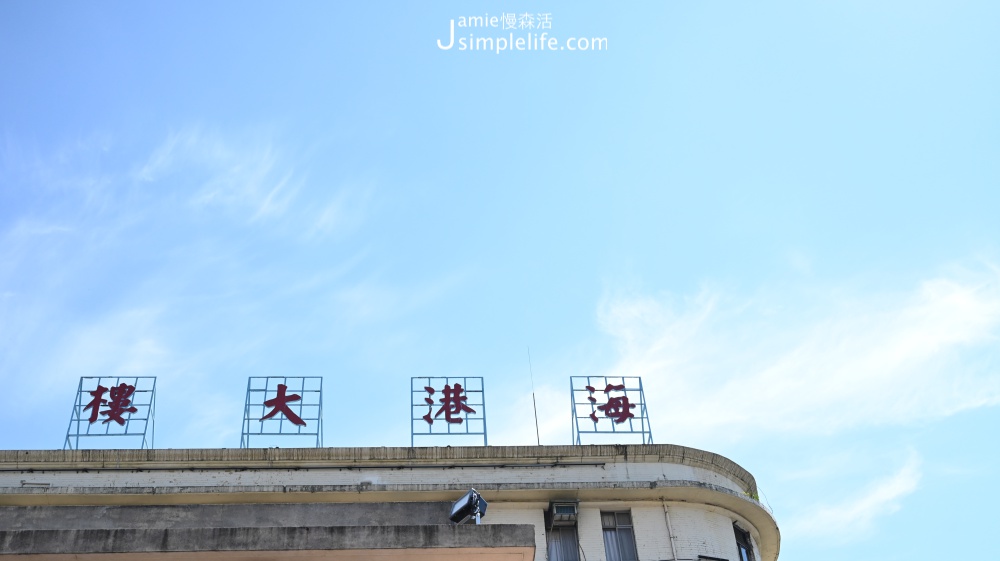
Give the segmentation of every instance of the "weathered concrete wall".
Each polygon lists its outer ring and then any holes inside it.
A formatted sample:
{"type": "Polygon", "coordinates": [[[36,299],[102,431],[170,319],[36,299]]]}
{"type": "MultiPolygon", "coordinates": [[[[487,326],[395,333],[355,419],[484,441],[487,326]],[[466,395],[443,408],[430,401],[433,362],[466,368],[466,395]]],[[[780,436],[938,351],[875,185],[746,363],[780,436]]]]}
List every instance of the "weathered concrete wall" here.
{"type": "MultiPolygon", "coordinates": [[[[711,476],[704,476],[707,483],[736,488],[756,497],[756,484],[750,473],[727,458],[710,452],[676,445],[596,445],[592,446],[521,446],[389,448],[230,449],[141,450],[88,450],[0,451],[0,470],[7,471],[86,469],[134,469],[151,470],[198,466],[202,471],[216,468],[244,470],[256,468],[337,468],[446,466],[453,467],[494,466],[499,467],[527,466],[630,464],[631,468],[643,464],[666,466],[688,466],[717,474],[722,479],[713,480],[711,476]]],[[[673,471],[660,477],[666,479],[689,479],[688,472],[673,471]]],[[[238,481],[227,480],[226,484],[239,485],[238,481]]],[[[8,486],[11,482],[3,481],[0,485],[8,486]]],[[[611,473],[608,477],[621,477],[611,473]]]]}
{"type": "Polygon", "coordinates": [[[506,485],[577,489],[639,481],[687,481],[724,488],[734,493],[743,494],[744,490],[738,482],[706,469],[671,464],[609,462],[596,465],[463,467],[453,468],[327,468],[317,467],[306,469],[260,468],[234,469],[126,469],[104,468],[81,470],[36,470],[29,474],[22,471],[0,471],[0,490],[28,493],[44,493],[71,488],[81,491],[85,489],[142,488],[175,489],[217,489],[286,488],[293,487],[342,491],[404,490],[431,485],[454,485],[498,489],[506,485]]]}
{"type": "Polygon", "coordinates": [[[55,530],[24,530],[0,531],[0,554],[75,554],[98,553],[222,551],[282,551],[305,550],[465,548],[529,547],[534,545],[534,528],[529,525],[408,525],[404,526],[354,526],[308,527],[129,529],[55,530]]]}
{"type": "Polygon", "coordinates": [[[89,506],[56,506],[0,507],[0,530],[167,529],[243,527],[380,526],[399,526],[411,524],[447,524],[451,504],[442,502],[413,502],[409,503],[331,503],[279,504],[89,506]]]}
{"type": "Polygon", "coordinates": [[[544,513],[549,506],[547,502],[526,502],[522,503],[498,502],[489,504],[487,515],[483,520],[483,524],[530,524],[534,527],[535,537],[535,561],[546,561],[547,555],[544,513]]]}
{"type": "MultiPolygon", "coordinates": [[[[438,544],[428,547],[458,547],[448,540],[462,535],[443,534],[434,523],[446,521],[451,504],[438,502],[409,503],[351,503],[101,506],[0,507],[0,553],[73,553],[118,551],[121,543],[147,544],[134,551],[222,551],[239,549],[230,545],[219,549],[183,549],[191,539],[203,544],[222,544],[235,536],[261,550],[292,544],[301,549],[311,549],[318,541],[297,541],[279,528],[351,527],[424,528],[419,531],[437,533],[424,543],[438,544]],[[111,530],[138,530],[131,533],[111,530]]],[[[725,510],[686,503],[619,501],[581,504],[578,533],[583,554],[592,561],[606,558],[599,512],[629,510],[632,516],[639,559],[673,559],[664,509],[668,509],[678,559],[696,559],[701,554],[730,560],[736,554],[732,522],[751,529],[755,545],[760,535],[739,516],[725,510]]],[[[546,560],[546,533],[543,514],[548,502],[498,503],[490,505],[483,525],[508,527],[514,525],[531,529],[530,545],[535,546],[535,561],[546,560]]],[[[335,548],[368,548],[375,536],[380,536],[376,548],[403,548],[412,546],[416,530],[379,532],[372,530],[311,530],[314,535],[324,535],[335,548]]],[[[492,547],[500,541],[463,541],[461,547],[492,547]]],[[[466,539],[479,539],[473,529],[466,539]]]]}
{"type": "MultiPolygon", "coordinates": [[[[729,460],[708,452],[670,445],[637,446],[186,450],[25,451],[0,453],[0,537],[7,546],[29,548],[46,540],[78,544],[70,547],[114,547],[123,539],[179,545],[189,539],[224,540],[241,531],[265,548],[302,539],[295,531],[307,531],[337,548],[382,536],[375,528],[412,528],[393,530],[401,543],[414,543],[420,532],[436,532],[432,542],[447,545],[450,531],[418,529],[445,523],[452,502],[473,486],[491,502],[485,526],[521,525],[529,530],[537,561],[546,560],[546,533],[542,515],[550,500],[580,500],[578,531],[581,549],[588,561],[606,558],[599,511],[632,511],[637,549],[642,560],[662,560],[674,558],[663,506],[669,509],[678,559],[694,559],[703,554],[731,560],[735,555],[734,520],[750,530],[761,561],[776,561],[781,537],[773,518],[754,498],[757,487],[750,474],[729,460]]],[[[488,542],[462,543],[460,547],[490,547],[488,542]]],[[[308,549],[317,545],[307,540],[302,547],[308,549]]]]}

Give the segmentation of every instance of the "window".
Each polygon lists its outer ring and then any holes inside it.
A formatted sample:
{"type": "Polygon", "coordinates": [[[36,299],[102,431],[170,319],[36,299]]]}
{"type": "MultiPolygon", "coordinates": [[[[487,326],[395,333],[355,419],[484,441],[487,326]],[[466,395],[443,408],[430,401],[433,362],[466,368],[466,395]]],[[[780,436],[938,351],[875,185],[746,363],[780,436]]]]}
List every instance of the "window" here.
{"type": "Polygon", "coordinates": [[[578,502],[573,501],[553,501],[545,513],[545,519],[547,534],[547,549],[549,561],[579,561],[579,546],[577,530],[578,502]]]}
{"type": "Polygon", "coordinates": [[[578,543],[577,530],[575,526],[554,526],[547,531],[547,537],[548,561],[579,561],[579,548],[578,543]]]}
{"type": "Polygon", "coordinates": [[[607,561],[638,561],[631,516],[629,512],[602,512],[601,515],[606,553],[607,561]]]}
{"type": "Polygon", "coordinates": [[[748,531],[742,529],[734,523],[734,530],[738,552],[738,561],[754,561],[751,537],[748,531]]]}

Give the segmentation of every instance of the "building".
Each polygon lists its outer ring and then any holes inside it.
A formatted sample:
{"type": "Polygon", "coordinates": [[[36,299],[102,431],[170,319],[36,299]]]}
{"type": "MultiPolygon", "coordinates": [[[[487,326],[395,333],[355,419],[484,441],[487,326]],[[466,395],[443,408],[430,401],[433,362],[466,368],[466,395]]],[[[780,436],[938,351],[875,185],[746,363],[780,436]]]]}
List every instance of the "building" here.
{"type": "Polygon", "coordinates": [[[776,561],[779,552],[780,532],[770,512],[758,501],[755,479],[737,464],[717,454],[675,445],[566,446],[375,448],[0,451],[0,553],[19,555],[24,561],[101,560],[142,561],[179,560],[382,560],[573,561],[681,560],[776,561]],[[472,487],[489,503],[482,525],[449,523],[450,506],[472,487]]]}

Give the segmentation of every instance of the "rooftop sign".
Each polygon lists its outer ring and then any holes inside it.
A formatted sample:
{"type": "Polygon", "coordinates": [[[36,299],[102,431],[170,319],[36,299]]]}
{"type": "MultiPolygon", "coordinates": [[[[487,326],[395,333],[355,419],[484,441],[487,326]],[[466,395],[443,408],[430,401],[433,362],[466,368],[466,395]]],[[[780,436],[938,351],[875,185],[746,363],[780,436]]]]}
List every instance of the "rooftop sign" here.
{"type": "Polygon", "coordinates": [[[294,439],[306,442],[314,442],[315,447],[322,447],[322,377],[296,377],[275,376],[271,377],[252,377],[248,378],[241,443],[240,448],[251,448],[251,437],[257,439],[259,448],[262,439],[269,440],[279,437],[306,437],[294,439]]]}
{"type": "MultiPolygon", "coordinates": [[[[640,377],[585,376],[587,377],[571,377],[572,427],[572,443],[578,445],[582,444],[581,435],[626,434],[638,435],[642,444],[652,444],[653,440],[640,377]]],[[[590,438],[600,440],[600,436],[590,438]]]]}
{"type": "MultiPolygon", "coordinates": [[[[153,448],[156,377],[84,377],[80,379],[75,402],[64,442],[65,449],[118,447],[153,448]],[[93,437],[118,437],[115,443],[96,441],[93,437]],[[131,438],[131,445],[122,441],[131,438]]],[[[323,446],[322,397],[323,378],[319,376],[259,376],[248,378],[241,435],[240,448],[323,446]]],[[[654,443],[641,378],[606,376],[573,376],[571,380],[572,444],[597,444],[654,443]]],[[[488,445],[484,383],[483,377],[412,377],[410,391],[411,446],[437,444],[444,438],[454,445],[488,445]],[[431,436],[438,442],[426,441],[431,436]]]]}
{"type": "Polygon", "coordinates": [[[437,436],[482,436],[482,445],[488,445],[485,412],[484,386],[482,377],[412,377],[411,382],[411,446],[415,446],[416,437],[437,436]]]}
{"type": "Polygon", "coordinates": [[[64,444],[64,449],[81,449],[81,446],[103,448],[102,442],[114,442],[114,447],[121,448],[123,443],[142,449],[153,447],[155,402],[155,377],[134,377],[81,377],[64,444]],[[114,440],[94,440],[98,437],[110,437],[114,440]]]}

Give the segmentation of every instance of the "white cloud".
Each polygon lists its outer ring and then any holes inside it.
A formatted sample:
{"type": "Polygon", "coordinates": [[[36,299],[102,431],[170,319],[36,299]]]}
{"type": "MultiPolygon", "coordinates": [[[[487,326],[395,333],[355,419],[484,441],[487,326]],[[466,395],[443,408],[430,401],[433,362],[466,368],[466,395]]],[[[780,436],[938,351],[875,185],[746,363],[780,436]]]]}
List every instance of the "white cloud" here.
{"type": "Polygon", "coordinates": [[[1000,277],[995,269],[927,280],[911,293],[851,296],[840,290],[805,297],[786,293],[736,302],[717,291],[707,290],[678,304],[666,298],[636,297],[607,299],[598,310],[601,326],[617,340],[621,358],[606,374],[642,376],[650,402],[654,433],[671,436],[669,440],[704,443],[706,439],[785,433],[830,433],[853,427],[905,423],[950,415],[963,410],[1000,403],[1000,384],[995,343],[1000,332],[1000,277]]]}
{"type": "Polygon", "coordinates": [[[168,183],[173,187],[165,192],[182,193],[190,207],[198,211],[224,210],[245,218],[248,223],[281,223],[286,229],[307,240],[343,235],[359,228],[365,221],[374,190],[371,184],[356,185],[348,183],[333,191],[315,186],[309,187],[303,178],[306,174],[295,168],[266,135],[249,134],[238,137],[205,130],[199,127],[190,127],[169,135],[131,175],[139,183],[168,183]]]}
{"type": "Polygon", "coordinates": [[[371,185],[362,187],[345,187],[341,189],[321,208],[313,221],[313,224],[306,237],[314,238],[334,234],[340,234],[353,231],[363,223],[373,192],[371,185]]]}
{"type": "Polygon", "coordinates": [[[251,221],[284,215],[296,197],[299,186],[292,181],[293,171],[281,162],[271,143],[253,135],[240,139],[230,138],[194,127],[170,134],[167,138],[133,174],[137,181],[148,183],[157,182],[174,175],[181,175],[198,186],[188,201],[196,208],[220,207],[237,209],[249,213],[251,221]]]}
{"type": "Polygon", "coordinates": [[[15,224],[10,233],[11,238],[39,236],[47,236],[55,234],[62,234],[74,232],[73,228],[64,225],[47,223],[35,220],[21,220],[15,224]]]}
{"type": "Polygon", "coordinates": [[[404,288],[371,280],[363,281],[337,290],[333,297],[333,302],[341,318],[359,323],[381,322],[391,318],[400,317],[426,307],[442,299],[467,280],[468,274],[462,271],[457,271],[432,280],[404,288]]]}
{"type": "Polygon", "coordinates": [[[292,175],[287,173],[263,199],[251,220],[283,214],[289,206],[297,191],[297,187],[288,187],[292,175]]]}
{"type": "Polygon", "coordinates": [[[823,537],[847,540],[865,535],[873,528],[873,523],[876,518],[887,516],[900,510],[902,499],[914,492],[917,488],[921,478],[920,457],[913,451],[906,462],[896,473],[871,485],[863,492],[856,496],[835,504],[814,506],[810,507],[807,512],[792,521],[786,529],[787,534],[806,537],[823,537]]]}

